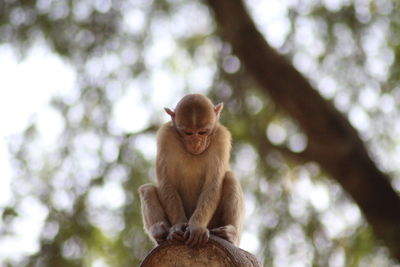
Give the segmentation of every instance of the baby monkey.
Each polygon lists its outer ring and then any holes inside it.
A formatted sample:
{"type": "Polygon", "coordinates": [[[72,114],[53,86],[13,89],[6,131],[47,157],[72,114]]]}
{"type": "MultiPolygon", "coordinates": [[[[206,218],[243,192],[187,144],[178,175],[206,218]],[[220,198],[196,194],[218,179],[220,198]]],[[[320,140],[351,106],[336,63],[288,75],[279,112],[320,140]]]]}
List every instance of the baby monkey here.
{"type": "Polygon", "coordinates": [[[244,213],[243,193],[240,184],[235,178],[229,167],[229,162],[231,146],[231,136],[228,130],[218,122],[223,107],[222,103],[214,106],[207,97],[199,94],[189,94],[181,99],[174,110],[165,108],[166,113],[170,115],[171,121],[162,125],[157,134],[157,150],[156,169],[158,186],[149,184],[142,185],[139,189],[144,227],[151,238],[158,244],[166,240],[176,240],[182,242],[191,247],[203,246],[208,240],[210,233],[225,239],[237,246],[239,245],[244,213]]]}

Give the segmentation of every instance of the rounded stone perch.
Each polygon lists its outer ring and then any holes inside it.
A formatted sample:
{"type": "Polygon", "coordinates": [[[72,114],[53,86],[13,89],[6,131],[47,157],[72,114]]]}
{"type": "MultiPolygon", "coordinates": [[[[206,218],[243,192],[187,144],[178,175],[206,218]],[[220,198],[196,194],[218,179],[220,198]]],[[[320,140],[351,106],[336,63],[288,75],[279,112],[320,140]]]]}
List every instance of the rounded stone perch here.
{"type": "Polygon", "coordinates": [[[225,240],[211,235],[209,240],[206,245],[200,248],[192,248],[180,243],[167,241],[161,244],[152,250],[141,263],[140,267],[175,267],[173,266],[185,267],[262,267],[262,265],[255,257],[255,256],[237,247],[225,240]]]}

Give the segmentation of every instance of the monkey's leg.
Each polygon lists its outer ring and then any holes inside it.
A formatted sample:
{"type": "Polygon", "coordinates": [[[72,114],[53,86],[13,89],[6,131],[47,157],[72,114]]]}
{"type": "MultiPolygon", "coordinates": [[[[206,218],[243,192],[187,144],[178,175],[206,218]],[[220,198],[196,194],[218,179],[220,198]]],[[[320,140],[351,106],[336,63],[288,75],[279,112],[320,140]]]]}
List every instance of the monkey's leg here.
{"type": "Polygon", "coordinates": [[[153,241],[154,241],[158,244],[166,240],[170,228],[170,224],[165,213],[158,196],[158,190],[156,186],[150,184],[146,184],[139,187],[139,193],[141,201],[141,207],[143,222],[146,231],[153,241]]]}
{"type": "Polygon", "coordinates": [[[218,208],[211,222],[210,223],[211,233],[227,240],[238,246],[240,242],[240,236],[242,231],[244,214],[244,202],[243,193],[239,182],[234,176],[232,172],[228,171],[225,175],[223,185],[221,200],[218,208]]]}

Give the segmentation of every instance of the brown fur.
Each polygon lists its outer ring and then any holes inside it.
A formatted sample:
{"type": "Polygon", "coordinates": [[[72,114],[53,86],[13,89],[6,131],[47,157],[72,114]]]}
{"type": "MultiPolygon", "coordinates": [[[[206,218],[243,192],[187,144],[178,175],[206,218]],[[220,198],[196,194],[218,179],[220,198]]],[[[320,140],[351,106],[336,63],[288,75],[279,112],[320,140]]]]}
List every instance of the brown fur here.
{"type": "MultiPolygon", "coordinates": [[[[164,234],[182,240],[190,240],[186,243],[192,246],[202,244],[208,240],[208,228],[211,232],[224,238],[238,245],[242,228],[243,212],[243,194],[239,183],[229,170],[229,161],[231,146],[231,136],[228,130],[217,122],[221,107],[215,117],[202,115],[195,120],[208,123],[213,122],[215,127],[213,133],[203,138],[211,138],[209,146],[200,154],[196,155],[189,153],[185,146],[185,141],[171,122],[166,123],[159,129],[157,137],[157,158],[156,163],[158,186],[144,185],[139,189],[142,203],[142,211],[145,228],[151,237],[157,242],[163,239],[164,234]],[[178,225],[170,229],[168,234],[163,232],[163,228],[178,225]]],[[[177,112],[175,116],[184,121],[194,115],[191,113],[181,113],[177,112]]],[[[210,114],[209,110],[205,112],[201,110],[190,109],[198,114],[210,114]]],[[[215,111],[210,101],[210,110],[215,111]]]]}

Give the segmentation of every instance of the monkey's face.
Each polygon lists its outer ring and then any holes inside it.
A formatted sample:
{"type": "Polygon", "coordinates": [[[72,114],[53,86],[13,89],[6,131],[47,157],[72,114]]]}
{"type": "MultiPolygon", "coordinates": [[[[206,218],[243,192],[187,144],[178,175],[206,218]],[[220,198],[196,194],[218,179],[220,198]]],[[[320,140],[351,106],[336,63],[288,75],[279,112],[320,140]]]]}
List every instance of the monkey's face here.
{"type": "Polygon", "coordinates": [[[165,107],[165,110],[171,117],[174,126],[178,133],[180,138],[182,141],[186,150],[193,155],[198,155],[204,152],[210,146],[213,130],[218,121],[221,112],[223,107],[222,103],[215,106],[212,103],[207,97],[197,94],[191,94],[184,97],[177,105],[175,112],[165,107]]]}
{"type": "Polygon", "coordinates": [[[183,130],[179,130],[184,145],[187,151],[192,154],[194,155],[198,155],[204,152],[209,146],[211,142],[211,129],[207,128],[199,129],[190,129],[186,128],[183,130]]]}

